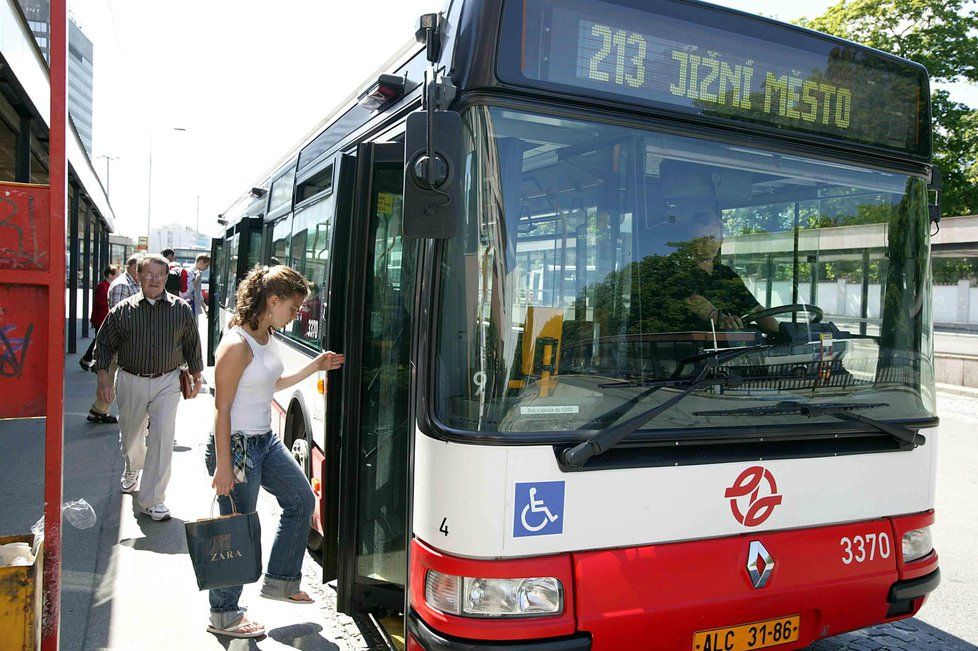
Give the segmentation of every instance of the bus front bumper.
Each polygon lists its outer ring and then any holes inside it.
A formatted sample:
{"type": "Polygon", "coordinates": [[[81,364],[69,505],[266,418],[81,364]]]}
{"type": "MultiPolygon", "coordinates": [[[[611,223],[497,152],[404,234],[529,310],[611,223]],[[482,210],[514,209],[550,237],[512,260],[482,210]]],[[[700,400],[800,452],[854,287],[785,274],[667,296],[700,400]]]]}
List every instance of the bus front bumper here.
{"type": "Polygon", "coordinates": [[[407,651],[485,651],[589,651],[591,647],[590,636],[583,634],[557,638],[523,641],[497,641],[464,639],[442,634],[428,627],[413,611],[409,618],[407,651]]]}

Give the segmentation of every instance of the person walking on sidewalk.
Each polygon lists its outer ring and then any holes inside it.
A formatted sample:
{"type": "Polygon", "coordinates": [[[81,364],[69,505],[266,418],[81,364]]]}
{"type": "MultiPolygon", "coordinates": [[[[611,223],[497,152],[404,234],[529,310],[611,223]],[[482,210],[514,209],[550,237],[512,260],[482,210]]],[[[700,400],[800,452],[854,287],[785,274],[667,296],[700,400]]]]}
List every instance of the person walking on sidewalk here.
{"type": "MultiPolygon", "coordinates": [[[[108,311],[112,310],[120,301],[133,295],[140,291],[137,268],[142,255],[134,254],[127,259],[125,272],[117,276],[109,285],[107,291],[107,303],[108,311]]],[[[114,424],[118,423],[117,417],[108,412],[112,401],[106,402],[97,394],[91,406],[87,418],[88,422],[114,424]]],[[[110,378],[114,385],[117,368],[116,359],[112,359],[108,371],[110,378]]],[[[92,344],[97,346],[97,332],[92,344]]],[[[95,370],[94,365],[90,365],[86,370],[95,370]]]]}
{"type": "MultiPolygon", "coordinates": [[[[90,322],[96,332],[107,315],[109,310],[108,299],[108,289],[112,282],[118,277],[120,270],[117,265],[109,265],[103,272],[103,280],[95,287],[93,304],[90,322]]],[[[93,336],[91,343],[79,362],[83,370],[88,371],[93,363],[93,353],[95,345],[95,336],[93,336]]]]}
{"type": "Polygon", "coordinates": [[[175,259],[175,251],[170,248],[162,250],[161,255],[167,260],[169,274],[166,280],[166,291],[176,296],[181,296],[187,289],[187,273],[175,259]]]}
{"type": "Polygon", "coordinates": [[[205,313],[205,305],[202,290],[202,280],[203,272],[210,266],[210,256],[204,252],[196,256],[194,267],[186,272],[186,282],[187,286],[186,291],[181,293],[181,297],[189,303],[195,315],[200,315],[205,313]]]}
{"type": "Polygon", "coordinates": [[[142,469],[142,479],[137,499],[141,512],[158,521],[168,519],[171,515],[164,502],[170,476],[176,414],[181,397],[180,367],[186,363],[195,381],[195,390],[199,389],[203,364],[196,320],[186,302],[164,290],[168,267],[165,259],[157,255],[143,257],[138,268],[142,291],[119,303],[109,314],[97,335],[96,360],[99,398],[108,403],[113,399],[113,386],[109,371],[113,356],[117,355],[119,369],[117,382],[121,447],[126,463],[121,487],[124,492],[133,491],[142,469]],[[144,437],[149,418],[149,432],[144,437]]]}
{"type": "Polygon", "coordinates": [[[110,286],[108,292],[108,306],[110,311],[120,302],[125,299],[138,293],[141,289],[138,273],[138,266],[143,256],[140,254],[133,254],[126,260],[126,272],[118,277],[110,286]]]}
{"type": "MultiPolygon", "coordinates": [[[[232,499],[236,509],[243,513],[255,512],[260,486],[275,496],[283,510],[261,590],[261,596],[292,603],[306,604],[314,602],[300,587],[302,561],[315,499],[305,474],[289,451],[271,428],[271,404],[274,392],[291,387],[316,372],[341,368],[345,356],[328,350],[300,369],[283,374],[284,364],[271,330],[284,327],[294,320],[307,295],[308,283],[302,275],[289,267],[279,265],[271,267],[256,266],[238,287],[236,294],[236,313],[231,322],[231,328],[216,350],[215,387],[216,418],[215,429],[207,448],[206,462],[222,515],[232,513],[232,499]]],[[[247,618],[239,602],[242,586],[210,590],[210,633],[248,638],[264,635],[264,626],[247,618]]]]}

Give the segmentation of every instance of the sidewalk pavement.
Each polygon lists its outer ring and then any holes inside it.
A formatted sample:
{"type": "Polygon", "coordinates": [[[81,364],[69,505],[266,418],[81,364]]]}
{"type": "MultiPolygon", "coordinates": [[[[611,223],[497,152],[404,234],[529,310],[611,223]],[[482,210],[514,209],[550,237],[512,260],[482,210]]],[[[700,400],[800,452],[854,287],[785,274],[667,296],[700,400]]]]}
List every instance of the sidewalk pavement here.
{"type": "MultiPolygon", "coordinates": [[[[95,510],[98,520],[94,527],[81,531],[65,523],[63,533],[61,648],[65,651],[100,651],[104,649],[269,649],[338,650],[367,648],[351,618],[335,613],[335,591],[321,582],[322,568],[307,554],[303,566],[303,586],[318,602],[313,605],[291,604],[259,598],[257,584],[246,586],[242,599],[252,617],[266,625],[268,637],[257,640],[236,640],[207,633],[208,593],[198,591],[186,546],[184,522],[208,516],[213,495],[203,462],[203,450],[213,422],[213,399],[205,391],[195,400],[182,402],[178,411],[172,474],[166,501],[174,517],[167,522],[156,522],[133,511],[133,496],[120,494],[119,481],[123,468],[116,425],[88,423],[85,419],[96,389],[96,376],[79,369],[77,355],[65,356],[65,404],[64,501],[85,498],[95,510]]],[[[9,421],[0,423],[0,535],[27,532],[43,511],[43,482],[44,430],[42,421],[9,421]]],[[[263,491],[258,504],[266,560],[281,512],[275,499],[263,491]]],[[[80,339],[78,349],[83,352],[89,341],[80,339]]]]}

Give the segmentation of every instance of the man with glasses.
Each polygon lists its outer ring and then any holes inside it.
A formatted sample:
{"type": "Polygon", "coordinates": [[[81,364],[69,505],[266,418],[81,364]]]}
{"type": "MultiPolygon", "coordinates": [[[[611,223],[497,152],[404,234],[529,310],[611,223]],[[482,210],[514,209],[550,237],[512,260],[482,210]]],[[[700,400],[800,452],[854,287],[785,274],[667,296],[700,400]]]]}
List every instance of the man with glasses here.
{"type": "Polygon", "coordinates": [[[125,492],[133,490],[141,469],[142,477],[137,499],[141,512],[158,521],[170,518],[170,513],[164,502],[170,474],[177,407],[181,398],[180,367],[186,363],[194,379],[194,391],[199,390],[203,365],[197,324],[188,303],[164,290],[169,266],[161,255],[148,255],[138,265],[141,291],[119,303],[109,314],[97,336],[95,367],[98,373],[98,396],[110,403],[114,392],[109,369],[113,355],[118,355],[119,372],[117,381],[120,435],[125,464],[122,486],[125,492]],[[148,418],[150,432],[144,437],[148,418]]]}

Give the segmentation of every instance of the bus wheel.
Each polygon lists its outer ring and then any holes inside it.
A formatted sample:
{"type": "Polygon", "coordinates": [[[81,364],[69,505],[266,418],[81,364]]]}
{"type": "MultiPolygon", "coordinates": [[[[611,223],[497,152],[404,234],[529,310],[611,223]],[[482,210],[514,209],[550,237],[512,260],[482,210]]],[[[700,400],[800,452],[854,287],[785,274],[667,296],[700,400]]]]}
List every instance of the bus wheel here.
{"type": "Polygon", "coordinates": [[[304,439],[298,438],[293,441],[291,452],[296,461],[308,479],[310,475],[310,470],[309,449],[308,442],[304,439]]]}
{"type": "Polygon", "coordinates": [[[308,442],[306,439],[306,431],[305,422],[300,408],[294,407],[289,415],[288,440],[291,453],[302,470],[307,479],[311,479],[311,462],[308,442]]]}

